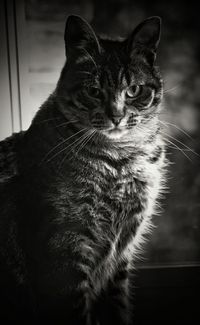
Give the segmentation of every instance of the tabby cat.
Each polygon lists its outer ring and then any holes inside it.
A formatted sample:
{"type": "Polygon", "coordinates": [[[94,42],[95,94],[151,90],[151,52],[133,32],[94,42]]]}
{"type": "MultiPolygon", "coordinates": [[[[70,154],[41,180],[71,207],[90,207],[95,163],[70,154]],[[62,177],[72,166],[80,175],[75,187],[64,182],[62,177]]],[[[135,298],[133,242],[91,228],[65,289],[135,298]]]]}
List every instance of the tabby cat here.
{"type": "Polygon", "coordinates": [[[67,60],[55,90],[39,110],[27,131],[12,136],[0,143],[0,199],[0,244],[1,264],[6,271],[14,274],[18,282],[28,288],[33,304],[38,324],[80,324],[95,325],[118,324],[132,324],[132,306],[130,280],[142,244],[146,235],[152,227],[151,216],[157,212],[156,200],[164,184],[166,160],[164,146],[160,133],[159,117],[162,94],[162,82],[158,68],[154,65],[160,34],[160,17],[152,17],[139,24],[127,39],[113,40],[97,36],[89,24],[78,16],[69,16],[66,26],[65,39],[67,60]]]}

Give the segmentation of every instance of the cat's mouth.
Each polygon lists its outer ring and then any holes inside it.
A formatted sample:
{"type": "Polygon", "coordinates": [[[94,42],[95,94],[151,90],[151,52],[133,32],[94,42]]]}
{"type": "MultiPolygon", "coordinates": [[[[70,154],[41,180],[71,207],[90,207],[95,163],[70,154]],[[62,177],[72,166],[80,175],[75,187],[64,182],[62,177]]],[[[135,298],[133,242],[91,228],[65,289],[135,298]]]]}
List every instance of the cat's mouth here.
{"type": "Polygon", "coordinates": [[[122,129],[119,128],[119,127],[115,127],[107,132],[110,134],[121,134],[123,132],[122,129]]]}
{"type": "Polygon", "coordinates": [[[127,133],[127,130],[116,126],[117,127],[115,127],[111,129],[105,130],[103,133],[108,137],[112,139],[118,139],[122,137],[123,135],[127,133]]]}
{"type": "Polygon", "coordinates": [[[125,123],[126,121],[117,124],[117,125],[108,120],[107,121],[103,120],[93,120],[91,124],[92,124],[92,127],[98,131],[103,134],[108,138],[113,139],[119,139],[125,135],[130,131],[130,127],[125,123]]]}

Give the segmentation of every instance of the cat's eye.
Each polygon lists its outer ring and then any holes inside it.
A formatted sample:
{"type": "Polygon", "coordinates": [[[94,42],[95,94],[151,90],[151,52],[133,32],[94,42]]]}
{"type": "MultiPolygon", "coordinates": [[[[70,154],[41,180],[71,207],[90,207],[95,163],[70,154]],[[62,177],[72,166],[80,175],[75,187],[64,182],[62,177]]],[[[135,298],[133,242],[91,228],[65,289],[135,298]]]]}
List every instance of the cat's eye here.
{"type": "Polygon", "coordinates": [[[148,85],[134,85],[130,87],[129,87],[126,93],[127,104],[132,105],[134,104],[135,107],[140,110],[141,109],[146,109],[150,107],[153,102],[155,94],[155,90],[152,86],[148,85]]]}
{"type": "Polygon", "coordinates": [[[132,85],[134,86],[129,87],[127,91],[126,92],[126,96],[130,98],[136,98],[141,92],[142,86],[136,85],[132,85]]]}
{"type": "Polygon", "coordinates": [[[89,96],[97,98],[100,96],[100,90],[96,87],[88,87],[87,91],[89,95],[89,96]]]}

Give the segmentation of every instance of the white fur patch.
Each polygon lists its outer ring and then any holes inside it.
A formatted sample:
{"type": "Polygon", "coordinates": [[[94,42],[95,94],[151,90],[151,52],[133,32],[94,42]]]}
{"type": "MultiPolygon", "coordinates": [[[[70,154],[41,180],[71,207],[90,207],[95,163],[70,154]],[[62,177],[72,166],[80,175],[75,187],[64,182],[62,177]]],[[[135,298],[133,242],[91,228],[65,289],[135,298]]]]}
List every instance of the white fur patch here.
{"type": "Polygon", "coordinates": [[[117,110],[119,113],[123,112],[125,101],[125,91],[121,92],[120,92],[117,97],[116,102],[116,106],[117,110]]]}

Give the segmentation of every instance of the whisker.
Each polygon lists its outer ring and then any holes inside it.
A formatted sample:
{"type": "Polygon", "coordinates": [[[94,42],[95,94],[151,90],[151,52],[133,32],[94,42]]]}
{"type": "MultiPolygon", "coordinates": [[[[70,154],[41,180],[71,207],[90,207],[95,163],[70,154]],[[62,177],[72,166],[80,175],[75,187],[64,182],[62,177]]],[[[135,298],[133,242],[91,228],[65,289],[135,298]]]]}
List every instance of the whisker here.
{"type": "Polygon", "coordinates": [[[171,145],[171,146],[167,144],[165,145],[169,148],[171,148],[175,150],[183,151],[186,152],[184,151],[189,152],[189,150],[188,149],[178,148],[175,147],[171,145]]]}
{"type": "Polygon", "coordinates": [[[200,157],[200,155],[189,147],[182,142],[178,140],[172,136],[171,136],[168,134],[162,131],[160,132],[172,139],[176,141],[176,142],[181,144],[182,145],[194,154],[199,157],[200,157]]]}
{"type": "MultiPolygon", "coordinates": [[[[74,141],[71,145],[71,148],[70,149],[61,161],[60,165],[59,163],[59,167],[58,169],[60,170],[65,160],[71,151],[74,149],[80,144],[87,138],[91,131],[90,129],[89,131],[87,131],[80,137],[78,137],[80,138],[76,140],[78,141],[74,141]]],[[[66,148],[67,150],[67,147],[66,148]]]]}
{"type": "Polygon", "coordinates": [[[42,160],[41,163],[43,163],[52,152],[57,148],[72,138],[81,132],[83,132],[86,128],[80,130],[79,131],[74,134],[73,134],[69,137],[68,138],[63,140],[58,144],[51,149],[45,156],[42,160]]]}
{"type": "Polygon", "coordinates": [[[176,89],[181,87],[181,83],[178,84],[170,88],[163,91],[163,94],[165,94],[173,91],[176,90],[176,89]]]}
{"type": "MultiPolygon", "coordinates": [[[[166,136],[168,136],[182,145],[183,145],[187,148],[185,149],[186,148],[181,148],[175,143],[171,141],[165,137],[163,137],[163,140],[169,143],[173,146],[173,148],[178,150],[181,151],[184,156],[191,161],[192,161],[189,156],[185,153],[185,151],[192,152],[198,155],[197,153],[193,152],[194,151],[183,143],[173,137],[169,136],[167,133],[160,131],[160,133],[166,136]]],[[[140,125],[140,129],[142,132],[142,129],[140,125]]]]}
{"type": "Polygon", "coordinates": [[[69,124],[78,122],[78,120],[74,120],[66,122],[65,122],[61,124],[56,125],[56,127],[58,127],[65,126],[69,124]]]}
{"type": "Polygon", "coordinates": [[[166,122],[167,121],[164,122],[160,120],[159,120],[161,124],[165,125],[163,126],[170,127],[168,125],[172,126],[183,133],[184,134],[189,138],[193,140],[193,138],[186,132],[182,129],[176,125],[172,123],[166,122]]]}
{"type": "Polygon", "coordinates": [[[76,144],[71,146],[71,147],[68,153],[72,152],[72,150],[73,150],[79,146],[81,144],[82,144],[85,139],[91,134],[91,130],[88,130],[88,131],[84,133],[84,135],[80,137],[78,142],[76,143],[74,142],[73,145],[74,143],[76,144]]]}
{"type": "Polygon", "coordinates": [[[177,149],[181,151],[184,156],[191,161],[192,161],[190,158],[184,151],[171,141],[165,138],[163,138],[163,140],[168,142],[169,143],[177,149]]]}
{"type": "Polygon", "coordinates": [[[82,142],[82,143],[78,149],[76,153],[77,155],[79,151],[83,149],[86,145],[92,138],[94,134],[95,133],[98,131],[94,130],[89,134],[90,135],[86,138],[88,139],[84,139],[87,141],[82,142]]]}
{"type": "Polygon", "coordinates": [[[72,146],[74,145],[72,144],[74,144],[80,140],[80,138],[77,139],[66,147],[65,147],[55,154],[50,158],[46,161],[49,162],[56,157],[61,153],[72,146]]]}
{"type": "MultiPolygon", "coordinates": [[[[75,147],[78,147],[77,151],[75,152],[76,156],[80,150],[84,147],[84,144],[86,144],[88,139],[90,138],[91,134],[90,132],[80,144],[79,142],[79,147],[77,146],[75,147]]],[[[73,149],[75,149],[74,147],[73,149]]]]}

